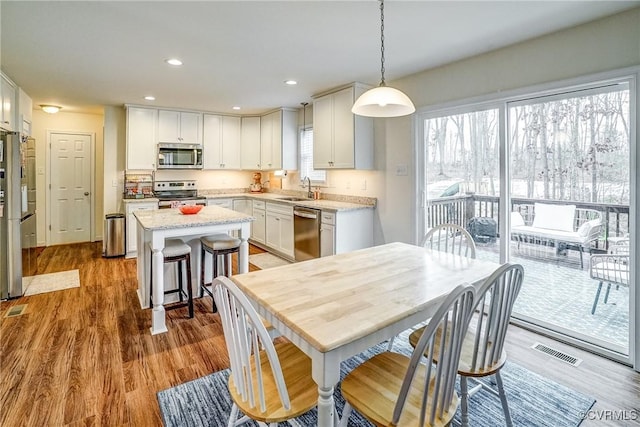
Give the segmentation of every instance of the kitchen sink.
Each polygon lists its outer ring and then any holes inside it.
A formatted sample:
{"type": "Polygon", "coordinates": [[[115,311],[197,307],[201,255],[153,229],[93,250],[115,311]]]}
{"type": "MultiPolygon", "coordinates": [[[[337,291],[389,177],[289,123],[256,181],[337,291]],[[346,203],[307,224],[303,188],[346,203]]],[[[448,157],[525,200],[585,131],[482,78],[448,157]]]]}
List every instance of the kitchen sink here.
{"type": "Polygon", "coordinates": [[[310,199],[294,197],[279,197],[278,200],[289,201],[306,201],[310,200],[310,199]]]}

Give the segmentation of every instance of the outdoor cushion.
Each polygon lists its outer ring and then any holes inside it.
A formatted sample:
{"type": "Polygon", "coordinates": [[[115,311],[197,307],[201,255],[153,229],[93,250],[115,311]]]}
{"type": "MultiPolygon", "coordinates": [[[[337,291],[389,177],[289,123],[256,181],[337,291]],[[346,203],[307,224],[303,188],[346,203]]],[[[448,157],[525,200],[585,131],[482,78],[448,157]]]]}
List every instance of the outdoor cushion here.
{"type": "Polygon", "coordinates": [[[511,212],[511,227],[518,227],[526,225],[522,216],[519,212],[511,212]]]}
{"type": "Polygon", "coordinates": [[[534,209],[535,213],[532,227],[545,229],[565,231],[570,232],[574,232],[574,218],[576,206],[574,205],[554,205],[539,203],[535,203],[534,209]]]}

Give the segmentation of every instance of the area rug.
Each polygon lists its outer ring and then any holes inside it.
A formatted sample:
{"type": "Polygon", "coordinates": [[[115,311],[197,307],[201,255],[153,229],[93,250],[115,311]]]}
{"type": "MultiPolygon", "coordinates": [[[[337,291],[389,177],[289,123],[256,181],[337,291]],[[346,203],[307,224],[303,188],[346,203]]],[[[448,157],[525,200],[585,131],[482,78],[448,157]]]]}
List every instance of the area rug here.
{"type": "Polygon", "coordinates": [[[258,254],[254,254],[249,256],[249,263],[250,263],[261,269],[266,269],[286,265],[290,264],[291,262],[279,257],[269,253],[262,253],[258,254]]]}
{"type": "Polygon", "coordinates": [[[67,289],[80,287],[79,270],[73,270],[23,277],[22,285],[23,284],[24,295],[27,296],[56,291],[67,289]]]}
{"type": "MultiPolygon", "coordinates": [[[[595,402],[594,399],[538,375],[512,362],[507,362],[501,372],[514,426],[541,427],[574,427],[579,425],[583,419],[579,416],[590,409],[595,402]]],[[[231,407],[227,384],[229,370],[223,370],[160,392],[157,395],[165,426],[174,427],[226,426],[231,407]]],[[[483,389],[469,399],[469,413],[470,425],[487,427],[505,424],[500,399],[483,389]]],[[[341,370],[341,378],[365,360],[386,349],[386,344],[381,344],[342,363],[341,370]]],[[[297,419],[302,426],[317,426],[317,415],[315,409],[297,419]]],[[[349,426],[373,426],[354,411],[349,420],[349,426]]],[[[393,350],[410,355],[411,349],[406,340],[397,339],[393,350]]],[[[338,385],[334,394],[338,414],[341,415],[344,404],[338,385]]],[[[247,426],[257,426],[257,423],[249,422],[247,426]]],[[[459,421],[460,409],[455,416],[459,421]]]]}

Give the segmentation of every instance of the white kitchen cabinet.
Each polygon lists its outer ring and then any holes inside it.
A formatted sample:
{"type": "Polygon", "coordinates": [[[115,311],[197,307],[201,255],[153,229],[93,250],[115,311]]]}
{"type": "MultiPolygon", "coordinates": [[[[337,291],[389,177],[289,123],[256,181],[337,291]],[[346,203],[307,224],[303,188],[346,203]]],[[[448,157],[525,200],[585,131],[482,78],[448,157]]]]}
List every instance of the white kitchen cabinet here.
{"type": "Polygon", "coordinates": [[[314,152],[313,158],[315,169],[370,169],[374,168],[373,159],[373,118],[354,115],[351,110],[355,100],[368,88],[360,84],[354,84],[333,92],[320,95],[315,98],[313,106],[314,152]]]}
{"type": "Polygon", "coordinates": [[[321,233],[320,237],[321,245],[321,256],[323,257],[352,251],[373,246],[373,209],[356,209],[358,210],[335,211],[322,211],[321,218],[321,233]]]}
{"type": "Polygon", "coordinates": [[[279,252],[290,257],[294,257],[294,243],[293,206],[277,203],[272,203],[266,202],[266,245],[279,252]]]}
{"type": "Polygon", "coordinates": [[[33,103],[31,98],[26,94],[22,88],[18,88],[18,112],[19,110],[18,119],[18,130],[23,134],[28,136],[32,136],[32,117],[33,103]]]}
{"type": "Polygon", "coordinates": [[[230,198],[216,198],[212,199],[207,199],[207,206],[218,206],[229,209],[232,209],[232,199],[230,198]]]}
{"type": "Polygon", "coordinates": [[[0,110],[0,128],[4,129],[8,131],[13,131],[16,127],[15,120],[16,88],[14,84],[2,74],[1,78],[0,91],[0,96],[2,104],[0,110]]]}
{"type": "Polygon", "coordinates": [[[241,169],[246,170],[259,170],[261,163],[261,117],[242,117],[241,122],[241,169]]]}
{"type": "Polygon", "coordinates": [[[251,239],[256,242],[264,244],[266,241],[266,218],[265,201],[259,201],[253,200],[253,216],[256,218],[252,225],[251,232],[251,239]]]}
{"type": "Polygon", "coordinates": [[[137,221],[133,213],[139,210],[154,210],[158,209],[158,202],[156,201],[151,202],[143,201],[144,202],[136,201],[127,202],[125,199],[126,221],[126,258],[133,258],[137,256],[137,221]]]}
{"type": "Polygon", "coordinates": [[[277,170],[281,169],[292,170],[297,170],[297,114],[295,110],[289,109],[280,109],[261,117],[260,124],[260,137],[261,141],[260,158],[260,170],[277,170]]]}
{"type": "Polygon", "coordinates": [[[203,169],[222,170],[237,170],[241,168],[240,154],[241,152],[241,117],[204,114],[203,119],[203,169]]]}
{"type": "Polygon", "coordinates": [[[158,142],[163,143],[174,143],[197,144],[202,144],[202,113],[188,112],[168,110],[158,110],[158,142]]]}
{"type": "Polygon", "coordinates": [[[127,106],[126,115],[126,170],[155,170],[156,166],[157,152],[157,139],[156,134],[158,114],[158,110],[149,108],[127,106]]]}
{"type": "Polygon", "coordinates": [[[320,256],[323,257],[333,255],[335,254],[335,213],[327,212],[323,211],[321,214],[320,243],[320,256]]]}

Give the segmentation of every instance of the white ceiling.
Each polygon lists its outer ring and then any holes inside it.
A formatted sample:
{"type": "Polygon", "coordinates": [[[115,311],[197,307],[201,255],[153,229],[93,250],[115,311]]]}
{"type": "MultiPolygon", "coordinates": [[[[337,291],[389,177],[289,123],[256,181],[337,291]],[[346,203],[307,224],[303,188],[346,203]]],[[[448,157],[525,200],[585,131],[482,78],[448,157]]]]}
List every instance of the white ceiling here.
{"type": "MultiPolygon", "coordinates": [[[[380,77],[380,45],[379,10],[377,1],[208,1],[116,2],[106,1],[68,2],[50,1],[38,2],[1,0],[0,5],[1,27],[1,68],[32,97],[35,106],[46,103],[60,104],[67,111],[102,111],[102,105],[143,104],[230,113],[233,105],[241,106],[240,114],[255,114],[280,106],[298,107],[300,103],[310,101],[313,94],[354,81],[377,84],[380,77]],[[163,60],[176,56],[185,62],[181,68],[169,67],[163,60]],[[299,84],[293,87],[283,85],[285,79],[297,79],[299,84]],[[148,93],[157,97],[153,104],[142,99],[148,93]]],[[[385,36],[386,76],[389,81],[426,69],[438,66],[636,7],[640,1],[410,1],[388,0],[385,4],[385,36]]]]}

